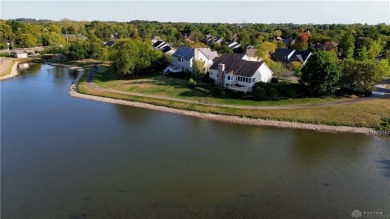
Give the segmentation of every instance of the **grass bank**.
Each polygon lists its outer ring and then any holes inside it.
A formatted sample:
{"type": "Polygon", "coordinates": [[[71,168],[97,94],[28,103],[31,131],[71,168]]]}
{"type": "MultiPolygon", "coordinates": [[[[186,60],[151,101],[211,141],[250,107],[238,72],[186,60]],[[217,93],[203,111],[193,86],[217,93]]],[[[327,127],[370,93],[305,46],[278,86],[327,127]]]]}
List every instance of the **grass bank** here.
{"type": "MultiPolygon", "coordinates": [[[[295,122],[332,125],[337,126],[364,127],[382,129],[382,123],[384,118],[390,118],[390,99],[386,98],[378,99],[371,99],[361,102],[330,106],[298,109],[240,109],[225,107],[211,106],[180,102],[171,100],[166,100],[147,97],[134,96],[126,94],[121,94],[92,88],[87,85],[86,80],[87,74],[90,69],[86,68],[86,73],[83,77],[78,86],[79,92],[92,95],[145,103],[173,108],[199,112],[243,117],[295,122]]],[[[166,87],[167,91],[165,89],[158,92],[152,89],[161,89],[163,88],[151,87],[148,80],[158,81],[159,77],[155,78],[145,78],[137,80],[115,80],[108,75],[104,76],[104,71],[100,71],[95,81],[98,86],[126,91],[130,90],[133,92],[141,90],[145,93],[151,94],[171,96],[180,96],[179,92],[186,92],[187,87],[172,82],[173,86],[162,84],[157,85],[159,86],[166,87]],[[179,89],[176,93],[172,90],[179,89]]],[[[338,98],[327,97],[329,98],[313,98],[296,99],[276,101],[244,101],[243,105],[247,104],[264,105],[276,104],[283,105],[296,105],[300,103],[314,103],[334,101],[339,101],[338,98]]],[[[210,97],[209,102],[213,100],[231,104],[234,103],[239,104],[241,100],[216,100],[219,98],[210,97]]],[[[207,95],[202,98],[209,98],[207,95]]]]}

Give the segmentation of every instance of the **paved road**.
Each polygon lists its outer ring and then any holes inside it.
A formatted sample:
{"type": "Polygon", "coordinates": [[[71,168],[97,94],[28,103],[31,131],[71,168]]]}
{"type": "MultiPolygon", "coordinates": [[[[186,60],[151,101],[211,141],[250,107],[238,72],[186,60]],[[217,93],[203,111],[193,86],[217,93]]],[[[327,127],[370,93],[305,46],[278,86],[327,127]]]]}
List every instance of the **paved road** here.
{"type": "MultiPolygon", "coordinates": [[[[193,104],[197,104],[209,106],[224,107],[228,108],[245,109],[297,109],[310,108],[321,107],[341,105],[354,103],[373,100],[377,99],[379,97],[365,98],[361,98],[351,99],[325,103],[313,104],[296,105],[290,106],[249,106],[237,105],[221,104],[207,103],[207,101],[188,100],[184,99],[175,98],[169,97],[165,97],[152,95],[129,92],[116,90],[98,87],[97,85],[93,83],[94,75],[98,71],[98,67],[94,65],[94,69],[90,72],[88,76],[87,83],[90,88],[102,91],[131,96],[144,97],[158,99],[163,100],[167,100],[180,102],[193,104]]],[[[387,95],[386,99],[389,99],[390,95],[387,95]]],[[[380,97],[383,98],[385,97],[380,97]]]]}

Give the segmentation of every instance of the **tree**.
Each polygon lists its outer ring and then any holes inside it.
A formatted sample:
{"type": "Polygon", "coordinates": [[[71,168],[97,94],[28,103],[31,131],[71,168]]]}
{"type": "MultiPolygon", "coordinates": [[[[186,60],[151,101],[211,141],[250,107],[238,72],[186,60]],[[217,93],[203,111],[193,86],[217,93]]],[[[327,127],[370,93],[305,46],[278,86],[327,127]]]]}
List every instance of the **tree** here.
{"type": "Polygon", "coordinates": [[[390,74],[390,69],[387,60],[378,61],[374,60],[368,60],[370,59],[359,61],[351,59],[348,59],[343,61],[343,72],[342,76],[341,81],[344,87],[354,88],[367,90],[371,90],[375,84],[377,84],[383,81],[386,75],[390,74]]]}
{"type": "Polygon", "coordinates": [[[20,38],[19,45],[21,47],[26,48],[31,47],[35,47],[37,44],[37,39],[34,35],[30,34],[22,34],[20,38]]]}
{"type": "Polygon", "coordinates": [[[135,65],[135,59],[137,58],[138,52],[134,41],[132,40],[124,40],[119,42],[114,45],[113,50],[110,56],[110,59],[115,70],[124,75],[131,75],[134,73],[135,65]]]}
{"type": "Polygon", "coordinates": [[[377,41],[373,41],[370,46],[367,52],[367,54],[368,58],[373,59],[377,57],[378,57],[382,50],[381,39],[380,37],[377,41]]]}
{"type": "Polygon", "coordinates": [[[275,30],[274,33],[275,38],[276,37],[280,37],[282,35],[282,31],[280,30],[275,30]]]}
{"type": "Polygon", "coordinates": [[[263,60],[268,60],[270,58],[270,54],[274,53],[276,49],[276,43],[272,42],[264,42],[258,46],[256,52],[257,57],[262,59],[263,60]]]}
{"type": "Polygon", "coordinates": [[[288,67],[289,70],[294,71],[295,76],[300,77],[301,75],[301,71],[303,67],[303,64],[302,63],[297,61],[292,61],[294,62],[290,62],[287,67],[288,67]]]}
{"type": "Polygon", "coordinates": [[[273,72],[273,76],[277,78],[280,78],[281,76],[289,71],[281,62],[276,62],[270,59],[267,59],[265,62],[273,72]]]}
{"type": "Polygon", "coordinates": [[[204,71],[204,62],[200,60],[196,61],[195,59],[193,62],[192,68],[192,72],[194,76],[196,79],[203,78],[205,72],[204,71]]]}
{"type": "Polygon", "coordinates": [[[366,46],[363,46],[362,49],[361,49],[357,52],[356,59],[359,60],[364,60],[368,58],[368,54],[367,51],[366,46]]]}
{"type": "Polygon", "coordinates": [[[87,57],[87,49],[85,43],[82,41],[77,41],[75,42],[70,44],[69,48],[68,49],[67,56],[72,59],[77,60],[83,59],[87,57]]]}
{"type": "Polygon", "coordinates": [[[300,78],[300,82],[305,84],[308,88],[309,92],[314,95],[322,95],[331,93],[335,90],[340,78],[341,74],[341,70],[337,63],[337,56],[333,52],[327,51],[322,51],[316,53],[310,58],[306,64],[302,69],[302,73],[300,78]]]}
{"type": "Polygon", "coordinates": [[[303,51],[308,49],[308,41],[310,38],[310,33],[308,32],[304,32],[302,33],[298,36],[294,45],[293,44],[293,48],[297,50],[301,50],[303,51]]]}
{"type": "Polygon", "coordinates": [[[134,79],[139,73],[150,68],[153,61],[157,60],[157,54],[152,48],[150,44],[141,41],[129,39],[125,39],[127,40],[122,40],[117,42],[114,46],[110,56],[110,60],[114,63],[112,63],[115,70],[124,75],[132,75],[134,79]]]}
{"type": "Polygon", "coordinates": [[[339,48],[342,50],[342,54],[343,54],[345,58],[353,58],[354,51],[355,47],[354,42],[355,44],[355,39],[352,34],[352,32],[348,31],[350,32],[347,32],[343,35],[339,44],[339,48]]]}
{"type": "Polygon", "coordinates": [[[47,32],[46,30],[46,32],[42,34],[42,44],[45,46],[57,46],[64,45],[66,42],[64,38],[60,34],[53,32],[47,32]]]}

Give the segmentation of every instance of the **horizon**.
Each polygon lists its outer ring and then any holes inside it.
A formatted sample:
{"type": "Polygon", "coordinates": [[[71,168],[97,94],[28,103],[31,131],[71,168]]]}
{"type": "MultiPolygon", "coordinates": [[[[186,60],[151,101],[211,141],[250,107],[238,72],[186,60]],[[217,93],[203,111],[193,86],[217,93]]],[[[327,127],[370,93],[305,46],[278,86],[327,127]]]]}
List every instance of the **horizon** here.
{"type": "Polygon", "coordinates": [[[144,21],[167,23],[205,23],[216,24],[220,23],[235,24],[245,23],[252,24],[289,24],[306,25],[311,24],[315,25],[328,24],[365,24],[376,25],[384,23],[389,25],[390,21],[390,1],[344,1],[340,2],[332,1],[248,1],[244,2],[224,1],[217,1],[207,2],[206,7],[204,1],[185,1],[181,2],[173,1],[148,1],[144,2],[136,1],[115,1],[111,2],[101,1],[94,2],[88,1],[55,1],[51,2],[45,1],[1,1],[1,19],[10,20],[21,18],[58,21],[66,18],[73,21],[86,22],[94,21],[113,22],[128,22],[137,20],[144,21]],[[42,16],[42,7],[50,10],[45,11],[45,16],[42,16]]]}
{"type": "MultiPolygon", "coordinates": [[[[125,23],[137,21],[146,22],[168,23],[182,23],[203,24],[244,24],[241,22],[199,22],[177,21],[168,21],[146,20],[131,20],[125,21],[103,20],[75,20],[68,18],[63,18],[59,20],[55,20],[43,18],[35,18],[22,17],[18,18],[4,19],[0,18],[0,20],[6,20],[4,21],[13,20],[19,21],[22,20],[27,20],[42,21],[46,21],[61,22],[61,20],[67,20],[77,22],[91,22],[95,21],[104,22],[111,23],[109,22],[116,23],[125,23]]],[[[245,24],[249,24],[251,25],[255,24],[276,25],[371,25],[373,26],[383,24],[389,25],[388,24],[383,22],[381,23],[370,24],[364,23],[253,23],[245,22],[245,24]]]]}

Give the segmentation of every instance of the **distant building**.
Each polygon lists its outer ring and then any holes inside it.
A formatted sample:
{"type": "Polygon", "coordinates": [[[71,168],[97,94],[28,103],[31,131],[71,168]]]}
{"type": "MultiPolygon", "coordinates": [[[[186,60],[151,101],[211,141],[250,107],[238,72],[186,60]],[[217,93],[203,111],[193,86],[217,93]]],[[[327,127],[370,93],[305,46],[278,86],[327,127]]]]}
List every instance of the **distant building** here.
{"type": "Polygon", "coordinates": [[[163,53],[170,54],[172,55],[176,50],[172,48],[172,46],[165,42],[161,40],[157,41],[153,42],[155,43],[151,42],[153,43],[152,45],[153,49],[158,49],[162,51],[163,53]]]}
{"type": "Polygon", "coordinates": [[[18,51],[14,53],[14,57],[17,58],[28,58],[28,54],[25,52],[20,52],[18,51]]]}
{"type": "Polygon", "coordinates": [[[312,54],[311,52],[305,51],[298,51],[294,49],[283,49],[279,48],[275,50],[275,51],[271,56],[273,60],[281,62],[285,65],[289,64],[290,62],[297,61],[303,63],[301,64],[306,64],[306,63],[308,59],[312,54]]]}
{"type": "Polygon", "coordinates": [[[104,42],[104,45],[111,48],[112,47],[115,45],[115,41],[111,39],[110,41],[104,42]]]}

